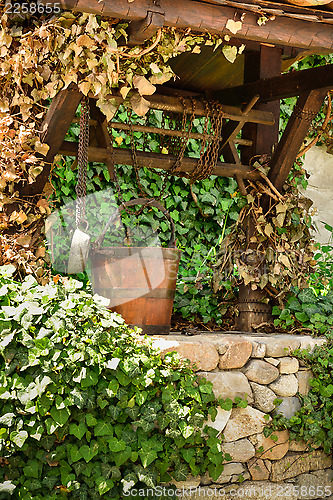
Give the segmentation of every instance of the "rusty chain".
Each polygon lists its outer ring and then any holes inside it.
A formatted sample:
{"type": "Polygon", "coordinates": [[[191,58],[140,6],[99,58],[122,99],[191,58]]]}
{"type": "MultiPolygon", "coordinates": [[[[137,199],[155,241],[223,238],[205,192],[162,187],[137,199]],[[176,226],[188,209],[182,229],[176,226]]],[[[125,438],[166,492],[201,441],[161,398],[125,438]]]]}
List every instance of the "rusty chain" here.
{"type": "Polygon", "coordinates": [[[80,127],[78,150],[78,179],[76,189],[77,198],[76,203],[76,228],[85,220],[86,192],[87,173],[88,163],[89,132],[90,120],[89,97],[84,97],[81,102],[80,127]]]}
{"type": "MultiPolygon", "coordinates": [[[[186,177],[190,179],[192,183],[197,180],[201,180],[210,176],[218,160],[224,112],[220,103],[216,101],[211,101],[203,100],[205,111],[205,120],[203,134],[198,162],[194,170],[190,173],[184,172],[180,172],[181,165],[188,145],[189,137],[192,131],[196,108],[196,103],[195,99],[191,97],[192,108],[189,114],[184,97],[178,96],[183,108],[182,114],[163,111],[162,122],[165,128],[167,117],[170,125],[174,121],[174,130],[182,131],[181,137],[167,137],[163,136],[162,146],[167,148],[169,154],[176,156],[176,160],[167,173],[157,199],[161,200],[163,195],[168,181],[171,176],[176,175],[180,177],[186,177]],[[205,138],[208,134],[211,138],[205,138]]],[[[148,197],[142,186],[139,175],[139,167],[132,125],[132,110],[127,110],[132,161],[140,194],[143,197],[148,197]]],[[[115,183],[118,193],[120,201],[122,202],[122,197],[118,179],[115,174],[115,183]]],[[[147,143],[146,138],[144,140],[144,150],[147,143]]],[[[139,209],[137,213],[140,213],[143,209],[139,209]]]]}
{"type": "Polygon", "coordinates": [[[213,138],[209,141],[205,152],[205,141],[203,138],[199,159],[195,169],[193,171],[189,176],[192,181],[205,179],[210,176],[218,160],[219,154],[219,145],[221,138],[223,119],[223,112],[221,104],[215,101],[210,101],[209,103],[205,100],[206,118],[205,128],[208,127],[207,117],[210,116],[211,124],[211,134],[213,134],[213,138]]]}

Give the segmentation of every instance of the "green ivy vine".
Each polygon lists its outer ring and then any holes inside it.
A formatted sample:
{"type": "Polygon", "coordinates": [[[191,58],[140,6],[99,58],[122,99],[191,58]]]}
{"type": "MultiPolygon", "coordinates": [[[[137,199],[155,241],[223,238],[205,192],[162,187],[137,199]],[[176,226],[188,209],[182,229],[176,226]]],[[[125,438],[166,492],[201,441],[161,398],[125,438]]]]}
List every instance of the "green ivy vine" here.
{"type": "MultiPolygon", "coordinates": [[[[149,340],[128,329],[121,317],[105,308],[103,298],[83,290],[81,281],[57,278],[42,287],[29,275],[21,284],[12,280],[14,265],[0,267],[0,445],[1,452],[0,471],[0,492],[9,494],[14,491],[14,497],[21,500],[65,497],[85,499],[92,498],[119,499],[134,486],[153,488],[157,485],[174,480],[186,480],[188,474],[199,475],[208,470],[214,480],[223,472],[223,460],[232,458],[221,451],[221,439],[217,430],[204,424],[210,418],[214,422],[219,407],[230,410],[234,403],[230,400],[215,400],[211,382],[197,378],[188,361],[183,361],[174,353],[161,357],[149,340]]],[[[237,398],[236,406],[245,407],[248,403],[237,398]]]]}

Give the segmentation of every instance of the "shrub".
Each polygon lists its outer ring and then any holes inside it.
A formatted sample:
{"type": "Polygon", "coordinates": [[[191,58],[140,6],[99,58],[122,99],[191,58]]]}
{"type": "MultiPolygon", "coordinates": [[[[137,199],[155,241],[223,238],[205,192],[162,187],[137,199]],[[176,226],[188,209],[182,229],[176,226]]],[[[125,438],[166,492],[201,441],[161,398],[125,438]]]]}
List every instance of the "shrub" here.
{"type": "Polygon", "coordinates": [[[331,454],[333,449],[333,401],[332,397],[333,393],[333,334],[326,334],[327,342],[320,346],[316,346],[312,353],[305,350],[296,350],[293,354],[303,361],[313,371],[313,378],[309,380],[310,388],[308,395],[303,396],[299,395],[302,405],[301,409],[293,416],[289,420],[280,415],[276,417],[273,423],[273,428],[285,428],[290,430],[290,439],[302,439],[308,443],[310,451],[317,446],[322,446],[326,453],[331,454]]]}
{"type": "MultiPolygon", "coordinates": [[[[59,497],[120,499],[133,486],[152,487],[173,477],[178,481],[186,479],[188,474],[198,475],[208,469],[214,479],[223,471],[222,461],[226,458],[221,451],[217,430],[206,426],[204,435],[200,429],[208,417],[215,419],[218,404],[227,409],[231,409],[232,401],[215,402],[211,383],[197,377],[186,361],[181,361],[174,353],[161,358],[149,341],[127,327],[120,316],[106,309],[101,298],[82,289],[82,283],[71,279],[56,279],[45,286],[40,286],[31,276],[27,276],[22,284],[12,281],[13,266],[2,266],[0,270],[0,446],[3,457],[0,461],[0,492],[14,493],[14,499],[51,499],[59,497]]],[[[239,407],[247,403],[238,401],[239,407]]]]}

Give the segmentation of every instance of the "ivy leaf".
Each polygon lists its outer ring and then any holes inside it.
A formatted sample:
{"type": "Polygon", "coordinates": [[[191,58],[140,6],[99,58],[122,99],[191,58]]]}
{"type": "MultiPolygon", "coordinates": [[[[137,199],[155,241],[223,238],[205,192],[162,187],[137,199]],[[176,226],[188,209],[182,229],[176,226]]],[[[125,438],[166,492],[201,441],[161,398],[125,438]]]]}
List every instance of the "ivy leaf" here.
{"type": "Polygon", "coordinates": [[[11,432],[10,436],[10,440],[14,443],[21,449],[25,442],[28,437],[28,432],[24,431],[26,430],[22,430],[20,431],[15,431],[11,432]]]}
{"type": "Polygon", "coordinates": [[[74,445],[68,445],[69,455],[70,453],[70,458],[72,463],[77,462],[82,458],[84,458],[81,452],[76,444],[72,444],[74,445]]]}
{"type": "Polygon", "coordinates": [[[145,468],[151,464],[154,460],[158,458],[158,456],[155,450],[147,450],[146,448],[144,449],[139,450],[139,454],[143,467],[145,468]]]}
{"type": "Polygon", "coordinates": [[[17,486],[10,481],[5,481],[2,483],[0,483],[0,493],[7,493],[11,495],[13,495],[12,494],[16,487],[17,486]]]}
{"type": "Polygon", "coordinates": [[[53,419],[59,426],[63,426],[68,420],[70,415],[70,411],[68,408],[58,409],[56,407],[52,407],[50,411],[50,413],[53,419]]]}
{"type": "Polygon", "coordinates": [[[211,463],[211,464],[208,465],[208,470],[210,477],[214,480],[212,481],[217,481],[217,480],[222,473],[224,469],[224,467],[222,464],[218,464],[216,465],[211,463]]]}
{"type": "Polygon", "coordinates": [[[108,491],[114,486],[114,482],[110,479],[106,479],[102,476],[101,476],[96,479],[96,484],[100,495],[103,495],[108,491]]]}
{"type": "Polygon", "coordinates": [[[82,422],[78,425],[73,423],[71,425],[70,423],[69,433],[76,436],[78,440],[81,440],[85,433],[88,429],[86,425],[82,422]]]}
{"type": "Polygon", "coordinates": [[[156,487],[157,475],[153,470],[149,469],[150,468],[146,469],[143,468],[139,465],[138,465],[134,467],[135,473],[137,474],[139,481],[140,481],[147,485],[148,488],[154,488],[156,487]]]}
{"type": "Polygon", "coordinates": [[[94,428],[94,432],[95,436],[112,436],[113,434],[113,428],[111,424],[110,424],[106,421],[98,421],[97,425],[94,428]]]}
{"type": "Polygon", "coordinates": [[[227,29],[232,33],[235,35],[236,33],[242,29],[242,22],[240,21],[235,21],[232,19],[228,19],[226,25],[226,29],[227,29]]]}
{"type": "Polygon", "coordinates": [[[126,447],[126,449],[125,450],[118,453],[114,453],[114,457],[115,461],[117,467],[119,467],[125,463],[131,456],[132,455],[132,451],[130,447],[126,447]]]}
{"type": "Polygon", "coordinates": [[[182,421],[178,424],[182,434],[185,439],[189,438],[193,433],[194,432],[194,428],[192,425],[188,425],[186,422],[182,421]]]}
{"type": "Polygon", "coordinates": [[[184,463],[180,463],[176,468],[174,475],[175,479],[178,481],[186,481],[187,478],[189,473],[189,469],[187,465],[184,463]]]}
{"type": "Polygon", "coordinates": [[[109,439],[108,440],[109,447],[112,452],[117,452],[124,451],[126,448],[126,444],[123,440],[119,440],[115,437],[113,437],[109,439]]]}
{"type": "Polygon", "coordinates": [[[58,480],[58,478],[54,476],[47,476],[43,478],[42,482],[43,486],[47,487],[50,490],[52,490],[57,482],[58,480]]]}
{"type": "Polygon", "coordinates": [[[222,48],[222,52],[225,57],[229,62],[234,63],[234,62],[236,59],[238,51],[236,46],[231,46],[227,45],[222,48]]]}
{"type": "Polygon", "coordinates": [[[13,413],[6,413],[0,417],[0,425],[4,425],[8,427],[10,427],[11,426],[13,421],[15,417],[15,414],[13,413]]]}
{"type": "Polygon", "coordinates": [[[195,449],[193,448],[188,448],[186,449],[182,448],[181,451],[181,453],[183,457],[188,463],[195,457],[196,453],[195,449]]]}
{"type": "Polygon", "coordinates": [[[39,477],[40,463],[39,461],[34,459],[34,460],[29,461],[28,465],[23,468],[23,472],[26,477],[32,477],[38,479],[39,477]]]}
{"type": "Polygon", "coordinates": [[[91,446],[85,445],[81,446],[79,450],[82,456],[85,460],[87,463],[98,454],[98,445],[96,442],[92,442],[90,445],[91,446]]]}
{"type": "Polygon", "coordinates": [[[56,438],[54,435],[45,435],[40,439],[40,443],[42,447],[49,451],[51,450],[55,442],[56,438]]]}
{"type": "Polygon", "coordinates": [[[112,405],[110,405],[108,409],[112,420],[115,421],[122,411],[122,409],[120,407],[112,405]]]}
{"type": "Polygon", "coordinates": [[[81,386],[84,388],[86,388],[97,385],[98,383],[98,375],[95,371],[88,369],[87,368],[86,376],[81,382],[81,386]]]}

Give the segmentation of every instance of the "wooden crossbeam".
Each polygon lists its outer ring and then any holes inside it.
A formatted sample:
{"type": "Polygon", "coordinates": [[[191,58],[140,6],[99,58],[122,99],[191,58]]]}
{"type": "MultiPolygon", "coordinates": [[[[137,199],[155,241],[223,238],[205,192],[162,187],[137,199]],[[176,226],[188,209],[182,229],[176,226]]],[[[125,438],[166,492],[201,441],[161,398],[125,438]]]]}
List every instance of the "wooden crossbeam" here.
{"type": "Polygon", "coordinates": [[[43,170],[37,177],[34,183],[20,187],[20,196],[32,196],[42,192],[49,176],[51,168],[55,155],[57,154],[71,124],[78,106],[83,95],[78,89],[76,85],[71,85],[65,90],[59,92],[53,99],[47,113],[41,129],[41,142],[45,143],[49,145],[49,149],[46,157],[39,156],[45,163],[43,170]]]}
{"type": "Polygon", "coordinates": [[[280,190],[283,186],[296,159],[296,157],[307,134],[312,121],[319,111],[321,107],[326,94],[326,90],[314,90],[302,94],[299,98],[282,136],[277,146],[271,162],[271,168],[269,174],[269,178],[276,188],[280,190]]]}
{"type": "MultiPolygon", "coordinates": [[[[236,175],[244,179],[257,180],[261,178],[256,169],[250,167],[245,165],[238,164],[217,162],[216,166],[213,170],[212,175],[228,177],[232,177],[236,175]]],[[[170,170],[173,166],[176,160],[176,156],[137,151],[137,156],[138,166],[155,169],[170,170]]],[[[133,160],[132,155],[130,150],[123,148],[113,148],[113,154],[114,164],[133,165],[133,160]]],[[[104,163],[109,154],[108,149],[89,147],[88,152],[89,161],[104,163]]],[[[77,156],[78,146],[75,142],[64,141],[60,149],[59,154],[71,156],[77,156]]],[[[180,168],[179,172],[187,172],[191,173],[195,168],[198,160],[194,158],[184,157],[180,168]]]]}
{"type": "MultiPolygon", "coordinates": [[[[119,19],[139,21],[146,18],[148,11],[164,14],[164,26],[183,28],[190,28],[197,31],[215,33],[222,35],[231,34],[226,26],[229,19],[238,19],[243,11],[233,7],[214,5],[192,0],[161,0],[157,1],[151,0],[132,1],[124,0],[59,0],[40,0],[45,4],[56,3],[64,8],[78,12],[86,12],[119,19]]],[[[272,44],[310,49],[333,49],[333,36],[331,24],[323,23],[312,23],[304,20],[278,17],[259,26],[257,22],[259,17],[256,13],[248,12],[242,22],[242,28],[237,33],[237,38],[245,40],[252,40],[264,43],[268,41],[272,44]]]]}
{"type": "Polygon", "coordinates": [[[285,98],[298,96],[302,93],[318,89],[324,89],[326,93],[333,88],[333,64],[314,68],[292,72],[275,77],[262,79],[257,81],[239,86],[221,90],[213,93],[214,98],[229,104],[238,105],[249,101],[254,94],[259,94],[259,101],[266,102],[274,101],[285,98]]]}
{"type": "MultiPolygon", "coordinates": [[[[244,108],[223,104],[221,108],[224,118],[235,121],[243,121],[254,123],[260,123],[264,125],[273,125],[275,122],[273,115],[269,112],[254,110],[252,109],[248,110],[246,105],[244,108]]],[[[184,111],[183,105],[178,97],[170,96],[155,93],[149,96],[145,96],[145,98],[149,103],[151,109],[173,112],[174,113],[183,113],[184,111]]],[[[206,116],[207,111],[204,103],[200,95],[195,100],[195,116],[206,116]]],[[[121,105],[124,102],[122,97],[117,95],[107,95],[105,99],[111,99],[113,104],[121,105]]],[[[184,99],[186,113],[192,114],[192,100],[186,96],[184,99]]],[[[253,96],[245,103],[251,103],[253,96]]],[[[94,98],[95,96],[91,93],[89,97],[94,98]]]]}

